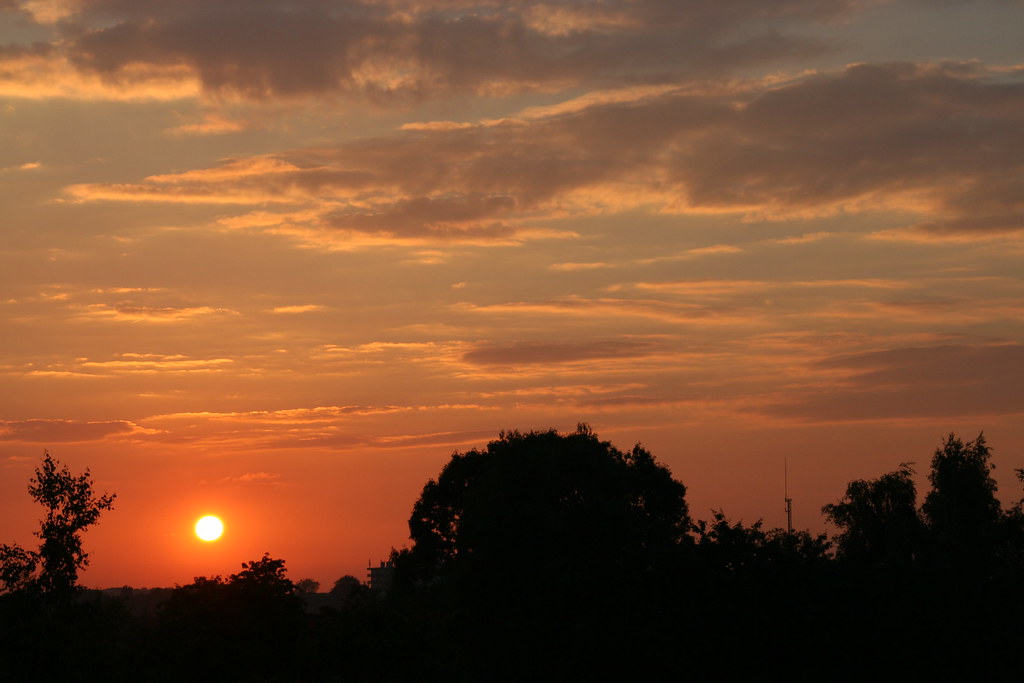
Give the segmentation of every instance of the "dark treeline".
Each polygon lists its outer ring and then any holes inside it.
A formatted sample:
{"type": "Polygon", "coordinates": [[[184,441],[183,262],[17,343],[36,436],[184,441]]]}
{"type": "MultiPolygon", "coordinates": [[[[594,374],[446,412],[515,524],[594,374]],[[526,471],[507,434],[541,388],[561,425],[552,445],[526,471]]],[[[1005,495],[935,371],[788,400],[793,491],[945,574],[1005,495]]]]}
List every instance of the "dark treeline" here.
{"type": "Polygon", "coordinates": [[[917,680],[1000,679],[1018,672],[1024,600],[1024,508],[1020,502],[1004,510],[997,498],[990,450],[982,436],[966,443],[951,433],[934,452],[928,476],[930,487],[920,502],[908,464],[872,480],[851,481],[842,497],[822,511],[838,532],[833,538],[731,521],[720,511],[705,521],[691,518],[684,486],[639,445],[623,453],[580,424],[575,432],[504,433],[484,449],[455,454],[415,503],[409,523],[411,543],[376,572],[370,587],[343,576],[326,602],[304,593],[287,577],[284,561],[265,555],[227,577],[202,578],[164,592],[111,594],[76,589],[76,570],[85,562],[74,521],[92,523],[113,498],[92,496],[88,474],[75,478],[45,462],[29,490],[48,510],[39,553],[0,545],[0,651],[2,680],[59,680],[456,681],[758,679],[864,680],[868,676],[917,680]]]}

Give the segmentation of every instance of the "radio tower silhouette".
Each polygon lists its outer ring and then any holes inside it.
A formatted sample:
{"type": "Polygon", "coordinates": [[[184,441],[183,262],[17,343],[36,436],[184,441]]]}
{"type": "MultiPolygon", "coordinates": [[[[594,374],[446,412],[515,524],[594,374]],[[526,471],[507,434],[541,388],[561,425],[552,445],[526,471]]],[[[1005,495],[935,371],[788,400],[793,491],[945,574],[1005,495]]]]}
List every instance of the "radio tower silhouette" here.
{"type": "Polygon", "coordinates": [[[793,530],[792,517],[792,500],[788,494],[788,455],[784,459],[784,498],[786,506],[787,524],[787,532],[792,534],[793,530]]]}

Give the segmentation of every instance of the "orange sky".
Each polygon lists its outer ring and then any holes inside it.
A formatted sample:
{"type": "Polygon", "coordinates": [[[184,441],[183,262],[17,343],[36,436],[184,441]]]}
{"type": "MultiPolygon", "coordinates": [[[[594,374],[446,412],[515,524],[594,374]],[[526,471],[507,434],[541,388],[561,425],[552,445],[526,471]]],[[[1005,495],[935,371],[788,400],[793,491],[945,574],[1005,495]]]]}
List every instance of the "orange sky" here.
{"type": "Polygon", "coordinates": [[[118,493],[116,505],[85,538],[93,563],[82,578],[86,586],[173,585],[203,574],[227,574],[266,552],[285,559],[291,576],[330,583],[406,542],[406,520],[421,487],[455,451],[482,445],[507,429],[571,429],[582,420],[622,449],[641,441],[689,487],[690,510],[783,525],[783,461],[788,458],[796,525],[823,531],[820,507],[842,495],[846,482],[916,462],[922,489],[931,453],[949,431],[990,439],[1005,502],[1021,497],[1011,471],[1024,465],[1024,58],[1019,47],[1024,5],[1014,1],[753,0],[747,1],[315,0],[0,0],[0,185],[4,241],[0,253],[0,541],[31,545],[39,516],[25,489],[45,449],[76,471],[91,468],[98,490],[118,493]],[[191,534],[193,521],[207,512],[224,517],[224,540],[204,545],[191,534]]]}

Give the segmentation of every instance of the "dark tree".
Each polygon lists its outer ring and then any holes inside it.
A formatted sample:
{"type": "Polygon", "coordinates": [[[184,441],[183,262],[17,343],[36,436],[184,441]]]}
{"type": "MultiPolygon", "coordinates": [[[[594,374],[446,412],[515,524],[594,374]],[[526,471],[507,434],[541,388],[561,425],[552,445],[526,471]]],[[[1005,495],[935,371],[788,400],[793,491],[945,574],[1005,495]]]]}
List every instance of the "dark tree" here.
{"type": "Polygon", "coordinates": [[[901,464],[899,469],[874,480],[857,480],[849,483],[844,498],[837,503],[825,505],[822,512],[841,532],[836,540],[839,559],[856,564],[889,566],[908,565],[914,558],[920,547],[923,529],[916,507],[916,488],[912,478],[913,471],[909,464],[901,464]]]}
{"type": "Polygon", "coordinates": [[[969,569],[973,571],[988,572],[1004,544],[1004,528],[1001,506],[996,496],[997,485],[991,475],[994,466],[990,461],[990,450],[982,434],[972,441],[965,442],[951,433],[934,453],[929,477],[932,487],[922,506],[922,512],[930,531],[933,562],[956,570],[969,569]]]}
{"type": "Polygon", "coordinates": [[[454,454],[437,479],[427,482],[410,518],[411,553],[418,565],[429,571],[457,568],[458,572],[484,572],[505,577],[512,571],[522,580],[532,572],[548,577],[569,576],[581,579],[594,576],[626,575],[647,569],[673,554],[687,540],[690,525],[684,485],[672,478],[671,473],[639,445],[624,453],[600,439],[584,424],[573,433],[562,435],[554,431],[503,434],[484,449],[454,454]]]}
{"type": "Polygon", "coordinates": [[[34,534],[42,540],[38,552],[26,551],[17,546],[0,545],[0,559],[3,563],[1,577],[7,590],[30,587],[36,587],[46,593],[57,596],[66,596],[75,591],[78,571],[88,565],[88,554],[83,550],[81,533],[96,522],[103,511],[112,509],[115,494],[94,497],[90,471],[74,477],[66,467],[57,463],[48,452],[44,452],[44,457],[28,487],[31,496],[47,509],[46,517],[40,522],[40,529],[34,534]],[[31,577],[38,567],[38,577],[31,577]]]}
{"type": "Polygon", "coordinates": [[[197,667],[205,670],[209,679],[301,680],[304,629],[302,600],[295,594],[295,584],[287,578],[284,561],[265,554],[261,559],[242,564],[242,570],[226,579],[198,577],[190,584],[175,588],[159,610],[160,634],[158,642],[166,651],[166,660],[176,662],[181,670],[170,669],[172,681],[187,678],[190,670],[197,667]]]}
{"type": "Polygon", "coordinates": [[[5,591],[11,592],[27,590],[33,585],[33,577],[38,561],[38,554],[24,549],[17,545],[1,544],[0,549],[0,586],[5,591]]]}
{"type": "Polygon", "coordinates": [[[344,575],[335,581],[329,593],[331,600],[331,604],[336,607],[346,607],[356,602],[361,597],[369,592],[368,587],[352,575],[344,575]]]}
{"type": "Polygon", "coordinates": [[[831,545],[824,534],[813,536],[807,531],[789,532],[780,528],[764,529],[761,520],[745,527],[741,522],[732,523],[719,511],[714,513],[712,522],[701,520],[694,527],[697,538],[697,546],[703,563],[719,574],[753,577],[770,581],[779,579],[798,578],[827,564],[829,560],[828,551],[831,545]]]}
{"type": "MultiPolygon", "coordinates": [[[[569,434],[553,431],[503,433],[483,449],[453,454],[437,479],[427,482],[409,520],[412,548],[393,554],[395,578],[388,602],[402,606],[416,632],[429,634],[427,639],[409,638],[404,647],[417,649],[446,680],[529,680],[537,677],[536,662],[547,661],[544,677],[573,678],[601,667],[603,674],[625,675],[625,665],[639,678],[650,672],[637,669],[653,655],[679,615],[665,595],[677,581],[683,558],[692,547],[685,486],[639,445],[624,453],[598,437],[584,424],[569,434]]],[[[414,671],[395,674],[397,679],[418,677],[414,671]]]]}
{"type": "Polygon", "coordinates": [[[242,592],[270,600],[279,598],[283,600],[291,596],[295,590],[295,584],[286,577],[285,563],[283,559],[273,559],[266,552],[261,559],[246,563],[242,563],[242,571],[232,575],[229,580],[229,584],[239,588],[242,592]]]}
{"type": "Polygon", "coordinates": [[[990,473],[995,467],[989,462],[990,452],[982,433],[973,441],[964,442],[952,432],[933,456],[929,478],[933,489],[925,498],[922,511],[928,523],[935,531],[962,539],[991,528],[997,521],[1001,513],[1000,504],[995,495],[997,487],[990,473]]]}

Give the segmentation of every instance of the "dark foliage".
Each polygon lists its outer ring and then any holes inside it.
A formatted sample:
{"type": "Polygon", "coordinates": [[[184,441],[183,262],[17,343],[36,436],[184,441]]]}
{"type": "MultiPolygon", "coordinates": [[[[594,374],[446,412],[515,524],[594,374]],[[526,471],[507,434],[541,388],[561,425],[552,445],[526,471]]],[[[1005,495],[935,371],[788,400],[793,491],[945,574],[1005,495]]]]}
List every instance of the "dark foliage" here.
{"type": "Polygon", "coordinates": [[[859,681],[870,678],[1001,680],[1015,677],[1024,608],[1024,500],[1003,510],[995,497],[988,446],[981,437],[966,444],[951,434],[934,454],[925,503],[918,509],[912,471],[907,464],[874,480],[851,481],[843,498],[822,511],[840,531],[834,539],[728,520],[723,511],[691,524],[683,485],[639,446],[622,453],[582,425],[573,433],[505,433],[485,449],[454,454],[439,476],[426,484],[410,518],[412,548],[394,552],[395,581],[370,588],[351,575],[340,578],[328,594],[301,594],[286,575],[284,561],[265,555],[227,577],[201,577],[174,590],[82,592],[60,601],[37,589],[31,568],[39,556],[5,546],[2,567],[9,592],[0,596],[0,679],[14,681],[63,680],[150,681],[464,681],[821,679],[859,681]]]}
{"type": "Polygon", "coordinates": [[[688,541],[689,520],[684,486],[639,445],[624,453],[598,438],[584,424],[574,432],[563,436],[554,431],[504,434],[481,451],[454,454],[438,479],[427,483],[410,519],[411,555],[424,579],[440,572],[446,576],[489,575],[500,581],[549,583],[563,579],[572,584],[615,577],[622,579],[650,570],[688,541]]]}
{"type": "Polygon", "coordinates": [[[295,595],[295,586],[286,576],[284,561],[265,554],[260,560],[242,564],[242,570],[226,579],[198,577],[190,584],[176,588],[158,610],[159,645],[182,667],[169,666],[167,670],[168,680],[181,680],[196,665],[212,677],[231,678],[288,679],[299,674],[303,669],[304,614],[301,600],[295,595]]]}
{"type": "Polygon", "coordinates": [[[849,483],[845,496],[839,503],[825,505],[822,512],[842,532],[837,538],[838,557],[842,560],[861,565],[879,565],[890,570],[908,566],[920,552],[924,529],[917,511],[916,488],[912,477],[914,473],[909,464],[901,464],[900,468],[875,480],[857,480],[849,483]]]}
{"type": "Polygon", "coordinates": [[[35,535],[42,540],[38,552],[24,550],[16,545],[0,545],[0,577],[6,590],[38,590],[56,599],[66,599],[75,591],[78,571],[88,565],[88,555],[82,547],[81,533],[96,522],[102,512],[111,509],[115,495],[103,495],[97,498],[93,496],[91,476],[88,470],[77,477],[71,474],[66,466],[60,465],[45,451],[44,457],[28,487],[29,495],[46,508],[46,515],[35,535]]]}

